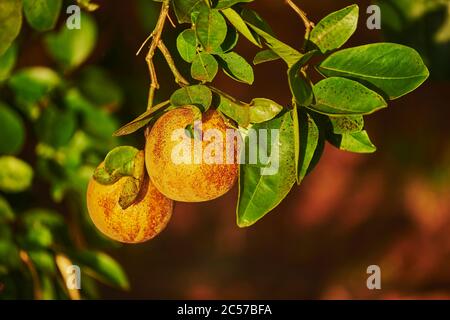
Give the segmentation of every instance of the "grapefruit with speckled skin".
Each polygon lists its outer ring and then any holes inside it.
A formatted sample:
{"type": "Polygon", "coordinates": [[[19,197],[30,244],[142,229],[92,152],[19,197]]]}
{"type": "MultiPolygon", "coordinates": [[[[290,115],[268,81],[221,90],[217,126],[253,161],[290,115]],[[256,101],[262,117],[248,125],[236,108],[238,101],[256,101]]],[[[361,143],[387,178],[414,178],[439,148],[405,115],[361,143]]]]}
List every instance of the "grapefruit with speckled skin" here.
{"type": "Polygon", "coordinates": [[[96,227],[107,236],[117,241],[125,243],[140,243],[151,239],[157,235],[165,228],[171,217],[173,206],[173,201],[161,194],[154,186],[148,177],[146,176],[137,199],[132,205],[123,210],[119,203],[119,198],[126,178],[122,178],[112,185],[104,185],[99,183],[92,178],[89,183],[87,194],[87,207],[91,218],[96,227]]]}
{"type": "Polygon", "coordinates": [[[147,171],[156,188],[167,197],[176,201],[185,202],[197,202],[208,201],[220,197],[229,191],[236,182],[238,174],[238,164],[236,160],[237,151],[237,143],[233,140],[234,148],[233,160],[230,165],[226,161],[209,163],[204,161],[204,152],[212,141],[205,141],[204,133],[213,128],[222,135],[223,159],[226,159],[226,131],[228,127],[219,113],[215,110],[209,110],[202,115],[202,131],[199,137],[185,139],[180,137],[174,141],[173,134],[176,130],[185,129],[190,125],[194,124],[196,114],[191,107],[181,107],[164,113],[155,123],[146,139],[145,158],[147,171]],[[182,142],[189,144],[192,151],[190,155],[192,160],[196,157],[202,161],[197,162],[193,161],[189,162],[177,163],[173,161],[172,154],[175,148],[182,142]],[[195,139],[200,139],[201,149],[193,147],[195,139]]]}

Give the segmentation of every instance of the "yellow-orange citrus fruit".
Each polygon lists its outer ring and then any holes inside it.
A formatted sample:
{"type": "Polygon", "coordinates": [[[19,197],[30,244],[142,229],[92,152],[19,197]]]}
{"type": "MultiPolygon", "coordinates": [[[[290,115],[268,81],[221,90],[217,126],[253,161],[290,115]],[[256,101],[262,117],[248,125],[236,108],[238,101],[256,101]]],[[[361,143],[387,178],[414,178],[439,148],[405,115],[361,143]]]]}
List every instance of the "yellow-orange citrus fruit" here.
{"type": "MultiPolygon", "coordinates": [[[[195,113],[191,107],[182,107],[167,112],[158,119],[147,136],[145,152],[146,167],[152,181],[158,190],[170,199],[183,202],[199,202],[211,200],[221,196],[230,190],[235,183],[238,173],[238,165],[236,159],[237,151],[237,144],[235,139],[227,145],[234,145],[231,150],[235,150],[232,155],[232,161],[226,161],[227,149],[226,132],[227,126],[223,119],[217,111],[211,109],[202,115],[201,134],[193,139],[179,136],[174,138],[173,133],[178,132],[194,124],[195,113]],[[205,134],[208,130],[221,134],[223,138],[220,152],[224,161],[206,162],[204,156],[208,147],[214,139],[206,141],[205,134]],[[177,148],[184,144],[192,151],[188,157],[191,161],[174,161],[173,153],[177,154],[177,148]],[[200,150],[193,145],[196,143],[201,146],[200,150]],[[197,163],[195,158],[200,159],[197,163]]],[[[214,156],[214,150],[209,154],[214,156]]]]}
{"type": "Polygon", "coordinates": [[[122,178],[114,184],[110,185],[104,185],[99,183],[92,178],[89,183],[87,194],[87,207],[91,218],[96,227],[107,236],[115,240],[126,243],[138,243],[146,241],[156,236],[165,228],[171,217],[173,206],[173,201],[161,194],[154,186],[148,177],[146,176],[136,202],[124,210],[119,204],[119,198],[126,178],[122,178]]]}

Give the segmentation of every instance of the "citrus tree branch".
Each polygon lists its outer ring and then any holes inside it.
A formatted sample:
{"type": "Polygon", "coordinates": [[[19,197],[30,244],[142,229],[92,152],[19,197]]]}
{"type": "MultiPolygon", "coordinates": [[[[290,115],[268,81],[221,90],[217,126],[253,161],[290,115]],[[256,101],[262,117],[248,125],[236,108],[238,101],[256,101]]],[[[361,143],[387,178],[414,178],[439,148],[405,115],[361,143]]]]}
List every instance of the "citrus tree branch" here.
{"type": "Polygon", "coordinates": [[[189,85],[189,83],[181,74],[178,70],[174,61],[169,51],[162,40],[160,40],[158,44],[158,47],[165,59],[175,78],[175,82],[180,85],[189,85]]]}
{"type": "Polygon", "coordinates": [[[305,26],[306,30],[305,35],[305,39],[307,39],[308,40],[312,29],[314,28],[314,23],[309,20],[306,13],[301,9],[291,0],[286,0],[286,3],[299,15],[303,22],[305,26]]]}

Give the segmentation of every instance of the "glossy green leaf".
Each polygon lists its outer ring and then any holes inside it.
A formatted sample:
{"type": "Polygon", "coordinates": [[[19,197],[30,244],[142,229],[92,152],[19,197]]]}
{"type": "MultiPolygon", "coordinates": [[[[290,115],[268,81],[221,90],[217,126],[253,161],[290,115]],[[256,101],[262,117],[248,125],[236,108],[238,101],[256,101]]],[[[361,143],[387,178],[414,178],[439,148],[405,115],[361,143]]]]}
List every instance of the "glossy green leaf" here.
{"type": "Polygon", "coordinates": [[[216,5],[215,6],[216,9],[224,9],[229,8],[236,4],[241,3],[249,3],[255,1],[253,0],[218,0],[216,5]]]}
{"type": "Polygon", "coordinates": [[[11,45],[20,32],[22,24],[22,0],[2,0],[0,3],[0,56],[4,54],[11,45]]]}
{"type": "Polygon", "coordinates": [[[0,159],[0,190],[5,192],[14,193],[21,192],[29,188],[31,185],[33,177],[33,169],[25,162],[17,158],[10,156],[2,156],[0,159]]]}
{"type": "Polygon", "coordinates": [[[224,18],[218,10],[212,9],[204,9],[200,11],[196,21],[196,32],[198,40],[206,51],[211,53],[216,52],[220,52],[220,46],[224,41],[226,37],[227,33],[227,26],[226,22],[224,18]]]}
{"type": "Polygon", "coordinates": [[[195,57],[192,63],[191,68],[191,75],[194,79],[205,82],[212,82],[217,74],[218,70],[218,63],[214,56],[208,53],[198,53],[195,57]]]}
{"type": "Polygon", "coordinates": [[[8,79],[16,63],[17,57],[17,48],[18,47],[13,44],[8,48],[4,54],[0,56],[0,82],[4,81],[4,80],[8,79]]]}
{"type": "Polygon", "coordinates": [[[133,175],[133,169],[134,165],[133,165],[135,157],[139,151],[139,150],[133,147],[129,146],[119,146],[110,151],[105,158],[104,167],[108,173],[112,173],[118,171],[122,175],[133,175]]]}
{"type": "Polygon", "coordinates": [[[178,35],[176,42],[177,48],[179,53],[183,60],[190,63],[193,61],[196,55],[197,47],[197,40],[196,35],[194,30],[188,29],[187,29],[178,35]]]}
{"type": "Polygon", "coordinates": [[[224,15],[233,26],[246,38],[251,42],[257,46],[261,48],[261,44],[249,28],[246,23],[243,19],[234,9],[230,8],[221,11],[224,15]]]}
{"type": "Polygon", "coordinates": [[[180,24],[181,23],[191,23],[191,15],[194,11],[198,11],[207,7],[205,0],[173,0],[172,2],[175,13],[180,24]]]}
{"type": "Polygon", "coordinates": [[[220,98],[220,102],[218,108],[219,111],[228,117],[234,120],[240,126],[246,128],[250,123],[250,118],[249,105],[238,100],[224,93],[220,92],[219,94],[220,98]]]}
{"type": "Polygon", "coordinates": [[[270,120],[277,116],[283,109],[283,107],[277,103],[269,99],[263,98],[255,98],[251,101],[249,110],[250,114],[250,123],[262,123],[270,120]]]}
{"type": "MultiPolygon", "coordinates": [[[[287,195],[295,182],[294,127],[293,123],[292,112],[287,112],[282,115],[267,122],[261,124],[257,124],[252,127],[256,136],[258,136],[258,160],[256,164],[249,164],[249,155],[246,151],[246,164],[240,165],[239,190],[239,196],[237,210],[237,224],[241,227],[247,227],[255,223],[279,204],[287,195]],[[269,164],[274,170],[271,175],[263,171],[268,169],[268,164],[261,161],[260,157],[261,153],[270,159],[269,164]],[[265,147],[261,140],[261,133],[260,129],[267,129],[267,143],[265,147]],[[276,140],[272,140],[271,129],[278,130],[279,144],[276,140]],[[276,147],[278,147],[278,158],[277,156],[276,147]]],[[[247,135],[245,139],[247,146],[255,147],[255,143],[249,144],[249,136],[247,135]]]]}
{"type": "Polygon", "coordinates": [[[371,141],[366,131],[364,129],[363,131],[351,133],[347,133],[340,135],[332,135],[329,140],[333,145],[342,150],[357,153],[372,153],[376,151],[376,147],[371,141]]]}
{"type": "Polygon", "coordinates": [[[194,86],[189,86],[179,89],[173,93],[170,99],[171,104],[177,107],[191,105],[198,107],[204,112],[204,111],[208,110],[211,105],[212,101],[212,95],[211,90],[207,87],[203,85],[192,85],[194,86]]]}
{"type": "Polygon", "coordinates": [[[358,132],[363,130],[364,124],[364,120],[362,116],[330,116],[329,118],[331,123],[332,129],[334,134],[353,133],[358,132]]]}
{"type": "Polygon", "coordinates": [[[61,10],[62,4],[62,0],[23,0],[23,7],[26,19],[30,25],[36,30],[41,31],[45,31],[53,29],[57,21],[61,10]]]}
{"type": "Polygon", "coordinates": [[[112,258],[106,254],[101,252],[89,251],[76,252],[73,256],[74,260],[82,265],[82,270],[97,279],[108,284],[124,289],[129,289],[129,283],[126,275],[119,264],[112,258]]]}
{"type": "Polygon", "coordinates": [[[315,53],[315,51],[310,51],[304,55],[294,64],[288,69],[288,76],[289,86],[292,94],[295,99],[298,106],[307,106],[311,105],[314,101],[313,85],[311,81],[306,74],[302,69],[304,66],[315,53]]]}
{"type": "Polygon", "coordinates": [[[0,154],[13,154],[18,153],[21,149],[24,142],[25,136],[25,128],[22,120],[19,115],[13,110],[9,107],[5,105],[0,102],[0,154]]]}
{"type": "Polygon", "coordinates": [[[52,57],[66,69],[72,69],[77,67],[85,61],[92,52],[96,44],[97,38],[97,28],[95,20],[87,14],[81,14],[81,28],[72,30],[63,25],[59,32],[49,34],[45,39],[46,48],[52,57]]]}
{"type": "Polygon", "coordinates": [[[254,25],[247,22],[250,27],[260,36],[264,39],[268,47],[273,51],[287,63],[289,67],[299,61],[302,56],[300,52],[286,44],[282,42],[273,36],[254,25]]]}
{"type": "Polygon", "coordinates": [[[356,30],[358,22],[359,8],[356,4],[332,13],[320,21],[311,32],[309,41],[317,47],[323,54],[339,48],[346,43],[356,30]]]}
{"type": "Polygon", "coordinates": [[[351,48],[336,52],[330,56],[318,66],[318,71],[328,77],[337,76],[346,77],[352,79],[371,85],[383,93],[391,99],[396,99],[414,90],[422,84],[429,77],[429,72],[418,53],[413,49],[402,45],[390,43],[377,43],[351,48]]]}
{"type": "Polygon", "coordinates": [[[315,155],[320,143],[320,130],[314,119],[302,108],[298,110],[294,107],[294,117],[297,113],[297,124],[294,126],[298,133],[298,137],[296,137],[296,162],[297,183],[300,184],[309,172],[315,155]]]}
{"type": "Polygon", "coordinates": [[[42,99],[62,82],[57,73],[50,69],[45,67],[32,67],[30,68],[22,69],[13,75],[9,80],[9,85],[18,97],[19,96],[24,101],[31,103],[36,103],[42,99]]]}
{"type": "Polygon", "coordinates": [[[253,84],[254,80],[254,74],[252,66],[241,56],[234,52],[228,52],[230,53],[217,54],[220,58],[220,63],[227,75],[238,81],[248,84],[253,84]]]}
{"type": "Polygon", "coordinates": [[[382,96],[355,81],[344,78],[332,77],[321,81],[314,86],[314,93],[316,101],[316,104],[309,106],[309,108],[319,113],[330,115],[359,115],[370,114],[388,106],[382,96]]]}
{"type": "Polygon", "coordinates": [[[267,49],[262,51],[261,51],[256,54],[253,60],[253,64],[256,65],[267,62],[274,61],[281,59],[275,52],[269,49],[267,49]]]}

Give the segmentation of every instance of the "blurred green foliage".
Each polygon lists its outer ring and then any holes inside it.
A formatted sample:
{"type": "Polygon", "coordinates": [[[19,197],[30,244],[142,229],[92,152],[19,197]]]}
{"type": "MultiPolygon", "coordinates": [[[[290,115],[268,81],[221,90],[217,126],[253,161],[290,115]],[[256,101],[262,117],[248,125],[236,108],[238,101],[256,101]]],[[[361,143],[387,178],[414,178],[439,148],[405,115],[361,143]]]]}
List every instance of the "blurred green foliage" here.
{"type": "MultiPolygon", "coordinates": [[[[0,0],[0,148],[0,299],[32,298],[45,299],[59,299],[78,298],[67,290],[65,265],[58,262],[58,257],[63,257],[73,264],[79,265],[82,272],[82,283],[81,298],[98,298],[96,280],[123,289],[129,288],[127,276],[117,262],[99,249],[116,246],[97,233],[86,213],[85,196],[87,184],[96,166],[108,151],[118,144],[117,138],[112,137],[112,133],[119,127],[113,112],[118,110],[124,100],[124,95],[120,85],[100,66],[86,64],[87,59],[92,55],[99,39],[97,23],[90,12],[81,13],[81,29],[70,30],[66,27],[63,15],[65,6],[73,3],[51,0],[24,1],[14,0],[0,0]],[[50,62],[43,64],[22,66],[21,57],[27,53],[50,62]],[[40,46],[30,46],[29,39],[39,39],[40,46]]],[[[88,11],[95,10],[97,5],[82,0],[82,7],[88,11]]]]}

